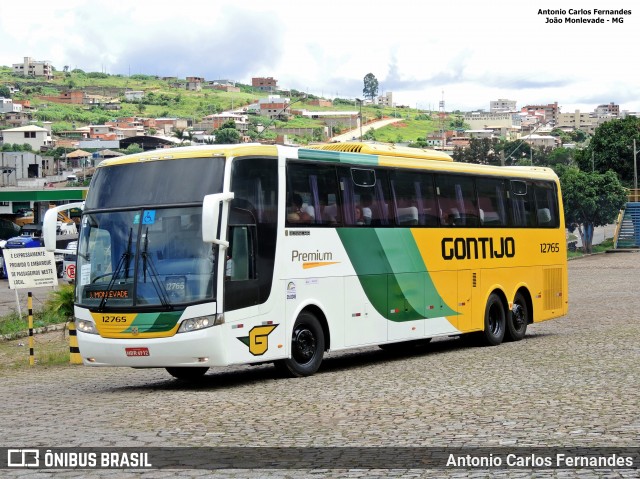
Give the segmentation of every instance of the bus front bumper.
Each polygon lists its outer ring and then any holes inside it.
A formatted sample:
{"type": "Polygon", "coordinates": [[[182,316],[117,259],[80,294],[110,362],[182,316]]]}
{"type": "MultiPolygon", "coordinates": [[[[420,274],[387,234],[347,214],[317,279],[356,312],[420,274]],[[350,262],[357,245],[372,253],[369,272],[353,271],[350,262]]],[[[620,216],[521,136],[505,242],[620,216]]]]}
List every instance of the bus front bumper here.
{"type": "Polygon", "coordinates": [[[77,331],[78,344],[83,363],[89,366],[117,366],[146,368],[151,367],[195,367],[228,366],[220,326],[200,330],[177,334],[171,337],[164,338],[116,339],[104,338],[98,335],[85,333],[77,331]]]}

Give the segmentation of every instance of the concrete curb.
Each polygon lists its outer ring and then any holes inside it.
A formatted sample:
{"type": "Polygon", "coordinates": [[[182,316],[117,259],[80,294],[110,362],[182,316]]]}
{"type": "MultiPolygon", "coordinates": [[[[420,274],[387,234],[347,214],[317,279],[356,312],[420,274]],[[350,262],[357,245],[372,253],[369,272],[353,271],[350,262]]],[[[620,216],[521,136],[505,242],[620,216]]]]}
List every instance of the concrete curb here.
{"type": "MultiPolygon", "coordinates": [[[[66,323],[61,323],[57,324],[53,324],[45,326],[38,328],[34,328],[34,334],[40,334],[49,332],[56,331],[64,330],[66,327],[66,323]]],[[[4,335],[0,336],[0,339],[5,340],[10,340],[17,339],[30,336],[28,331],[20,331],[18,332],[4,335]]]]}

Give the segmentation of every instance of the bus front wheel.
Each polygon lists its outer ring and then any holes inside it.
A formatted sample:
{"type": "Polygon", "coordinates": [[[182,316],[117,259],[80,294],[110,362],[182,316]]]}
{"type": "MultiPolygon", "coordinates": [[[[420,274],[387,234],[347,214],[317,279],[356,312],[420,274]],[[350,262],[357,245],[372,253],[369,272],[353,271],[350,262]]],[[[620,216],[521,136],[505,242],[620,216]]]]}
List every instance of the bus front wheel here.
{"type": "Polygon", "coordinates": [[[503,340],[505,335],[506,321],[506,315],[504,305],[500,297],[497,294],[493,293],[489,296],[485,310],[484,328],[483,335],[484,343],[493,346],[499,345],[503,340]]]}
{"type": "Polygon", "coordinates": [[[180,380],[189,381],[197,380],[201,378],[206,373],[209,368],[207,367],[167,367],[166,369],[169,374],[175,378],[180,380]]]}
{"type": "Polygon", "coordinates": [[[278,370],[287,376],[292,377],[298,377],[309,376],[315,373],[319,368],[323,358],[325,343],[323,330],[321,325],[317,318],[311,313],[307,311],[303,311],[297,318],[292,331],[291,350],[291,357],[287,359],[277,361],[275,364],[278,370]]]}

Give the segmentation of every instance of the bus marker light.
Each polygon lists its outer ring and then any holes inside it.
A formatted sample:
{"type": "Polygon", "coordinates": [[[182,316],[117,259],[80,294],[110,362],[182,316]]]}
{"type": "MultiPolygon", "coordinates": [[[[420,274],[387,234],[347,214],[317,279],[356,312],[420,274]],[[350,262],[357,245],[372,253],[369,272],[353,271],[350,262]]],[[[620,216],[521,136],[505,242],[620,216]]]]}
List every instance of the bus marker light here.
{"type": "Polygon", "coordinates": [[[353,312],[352,317],[360,317],[361,315],[361,313],[354,313],[353,312]]]}
{"type": "Polygon", "coordinates": [[[269,325],[273,324],[273,321],[269,320],[271,321],[264,321],[260,324],[265,325],[269,325]]]}
{"type": "Polygon", "coordinates": [[[207,357],[199,357],[201,358],[197,358],[197,362],[208,362],[209,358],[207,357]]]}
{"type": "Polygon", "coordinates": [[[277,346],[279,349],[283,347],[283,345],[282,344],[278,344],[277,346]]]}
{"type": "Polygon", "coordinates": [[[243,328],[243,324],[235,324],[237,325],[232,325],[232,329],[239,329],[243,328]]]}
{"type": "Polygon", "coordinates": [[[412,331],[415,331],[416,329],[415,325],[413,328],[412,326],[412,331]]]}
{"type": "Polygon", "coordinates": [[[435,306],[433,305],[429,305],[428,309],[431,310],[435,309],[435,306]]]}

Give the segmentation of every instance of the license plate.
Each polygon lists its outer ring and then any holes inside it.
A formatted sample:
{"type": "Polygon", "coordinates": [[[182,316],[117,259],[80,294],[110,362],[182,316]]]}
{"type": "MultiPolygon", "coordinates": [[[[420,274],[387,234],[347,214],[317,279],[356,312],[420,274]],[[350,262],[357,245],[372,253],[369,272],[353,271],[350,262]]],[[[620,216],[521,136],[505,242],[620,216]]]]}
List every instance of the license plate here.
{"type": "Polygon", "coordinates": [[[126,356],[130,357],[134,357],[149,356],[149,351],[147,347],[141,347],[139,348],[125,348],[125,350],[126,356]]]}

